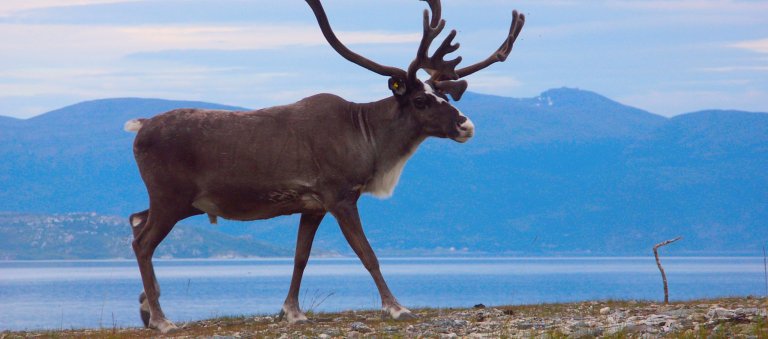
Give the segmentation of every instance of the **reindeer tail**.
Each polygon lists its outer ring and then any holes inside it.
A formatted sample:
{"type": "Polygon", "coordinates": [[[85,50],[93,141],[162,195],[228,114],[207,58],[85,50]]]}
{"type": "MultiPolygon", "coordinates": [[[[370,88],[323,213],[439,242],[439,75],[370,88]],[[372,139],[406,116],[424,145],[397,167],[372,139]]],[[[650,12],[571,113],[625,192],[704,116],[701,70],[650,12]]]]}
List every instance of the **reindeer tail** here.
{"type": "Polygon", "coordinates": [[[124,126],[124,130],[127,132],[138,132],[141,128],[143,124],[146,119],[133,119],[128,121],[127,121],[124,126]]]}

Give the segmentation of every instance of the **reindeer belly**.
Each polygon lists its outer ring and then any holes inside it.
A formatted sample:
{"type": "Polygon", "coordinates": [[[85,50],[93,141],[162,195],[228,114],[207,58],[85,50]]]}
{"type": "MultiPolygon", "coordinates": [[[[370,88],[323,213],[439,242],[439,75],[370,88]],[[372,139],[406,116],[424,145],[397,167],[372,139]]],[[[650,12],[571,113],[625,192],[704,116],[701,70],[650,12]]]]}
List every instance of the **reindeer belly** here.
{"type": "Polygon", "coordinates": [[[318,196],[308,192],[301,192],[291,189],[280,189],[276,190],[247,192],[237,192],[233,194],[227,194],[205,193],[197,196],[192,204],[196,208],[213,216],[219,216],[227,219],[244,221],[265,219],[298,213],[323,211],[323,206],[318,196]]]}

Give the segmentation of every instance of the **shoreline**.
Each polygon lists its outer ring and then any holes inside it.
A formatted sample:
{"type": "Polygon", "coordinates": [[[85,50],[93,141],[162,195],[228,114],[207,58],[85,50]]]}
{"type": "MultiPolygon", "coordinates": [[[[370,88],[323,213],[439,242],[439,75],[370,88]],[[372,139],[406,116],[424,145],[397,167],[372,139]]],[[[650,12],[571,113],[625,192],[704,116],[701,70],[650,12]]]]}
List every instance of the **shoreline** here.
{"type": "Polygon", "coordinates": [[[307,313],[311,323],[295,325],[279,322],[272,316],[245,316],[216,318],[177,324],[181,329],[167,335],[141,328],[118,328],[0,332],[0,339],[33,337],[80,338],[203,337],[249,338],[255,337],[284,338],[372,338],[386,337],[471,338],[521,338],[540,337],[557,338],[574,337],[578,338],[593,337],[627,338],[642,337],[705,338],[711,336],[719,337],[768,338],[768,298],[750,297],[724,298],[673,302],[667,305],[658,302],[609,300],[568,303],[505,306],[491,306],[477,305],[472,308],[420,309],[412,310],[419,318],[405,321],[382,319],[379,311],[347,311],[335,313],[307,313]]]}
{"type": "MultiPolygon", "coordinates": [[[[408,256],[380,256],[379,261],[394,260],[432,261],[451,260],[503,260],[507,261],[526,260],[603,260],[654,259],[652,253],[648,255],[626,256],[616,256],[598,255],[594,256],[578,255],[507,256],[490,254],[486,256],[482,255],[470,255],[464,256],[460,255],[408,256]]],[[[228,261],[288,261],[292,262],[294,258],[290,256],[284,257],[217,257],[195,258],[153,258],[153,262],[205,262],[228,261]]],[[[0,263],[34,263],[81,262],[85,263],[114,262],[121,263],[125,262],[136,263],[136,258],[95,258],[93,259],[0,259],[0,263]]],[[[663,260],[674,259],[759,259],[762,264],[764,257],[756,255],[728,255],[724,256],[708,255],[684,255],[668,256],[664,255],[663,260]]],[[[359,257],[353,256],[339,255],[337,256],[312,256],[309,260],[330,260],[359,261],[359,257]]]]}

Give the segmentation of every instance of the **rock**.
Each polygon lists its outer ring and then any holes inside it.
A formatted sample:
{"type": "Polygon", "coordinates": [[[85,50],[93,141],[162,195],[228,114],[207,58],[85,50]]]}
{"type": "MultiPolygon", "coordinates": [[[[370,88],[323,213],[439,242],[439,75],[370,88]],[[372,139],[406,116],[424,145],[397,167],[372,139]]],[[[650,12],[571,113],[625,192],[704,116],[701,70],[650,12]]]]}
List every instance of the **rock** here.
{"type": "Polygon", "coordinates": [[[689,316],[689,319],[695,322],[704,322],[708,319],[707,318],[704,313],[698,313],[698,312],[689,316]]]}
{"type": "Polygon", "coordinates": [[[458,337],[456,333],[450,333],[446,334],[441,334],[440,337],[442,339],[449,339],[456,338],[458,337]]]}
{"type": "Polygon", "coordinates": [[[604,328],[604,334],[608,336],[611,336],[617,333],[621,332],[625,330],[625,326],[620,324],[618,325],[614,325],[604,328]]]}
{"type": "Polygon", "coordinates": [[[515,325],[516,328],[522,330],[527,330],[533,328],[534,326],[532,323],[528,322],[522,322],[515,325]]]}
{"type": "Polygon", "coordinates": [[[734,310],[733,311],[739,316],[744,316],[744,317],[757,315],[760,316],[762,312],[757,308],[738,308],[734,310]]]}
{"type": "Polygon", "coordinates": [[[574,322],[568,325],[571,327],[576,328],[582,328],[590,326],[585,322],[580,320],[575,322],[574,322]]]}
{"type": "Polygon", "coordinates": [[[645,319],[644,323],[649,326],[662,326],[666,325],[668,321],[668,317],[664,315],[653,314],[649,316],[645,319]]]}
{"type": "Polygon", "coordinates": [[[596,337],[602,335],[603,331],[602,329],[598,327],[599,328],[581,328],[576,331],[575,331],[568,337],[577,338],[591,338],[596,337]]]}
{"type": "Polygon", "coordinates": [[[461,328],[466,326],[470,323],[468,321],[461,319],[438,318],[440,319],[435,319],[429,323],[434,326],[437,331],[441,333],[446,333],[453,332],[453,330],[457,328],[461,328]]]}
{"type": "Polygon", "coordinates": [[[481,303],[482,304],[477,304],[472,307],[475,309],[483,309],[487,307],[485,305],[481,303]]]}
{"type": "Polygon", "coordinates": [[[270,323],[274,322],[274,318],[271,316],[266,316],[260,317],[258,316],[253,318],[254,322],[261,323],[270,323]]]}
{"type": "Polygon", "coordinates": [[[372,331],[367,325],[361,322],[353,322],[350,326],[351,330],[354,331],[362,333],[367,333],[372,331]]]}
{"type": "Polygon", "coordinates": [[[680,330],[683,328],[680,324],[680,323],[674,320],[667,320],[667,321],[662,327],[662,331],[665,332],[671,332],[675,331],[680,330]]]}
{"type": "Polygon", "coordinates": [[[318,338],[322,339],[326,339],[331,338],[331,336],[327,334],[323,333],[319,335],[318,334],[318,338]]]}
{"type": "Polygon", "coordinates": [[[396,326],[386,326],[380,330],[382,331],[380,332],[387,334],[395,334],[400,332],[400,328],[396,326]]]}
{"type": "Polygon", "coordinates": [[[337,337],[342,335],[342,331],[340,329],[334,328],[327,328],[329,329],[324,329],[322,332],[325,334],[329,335],[331,337],[337,337]]]}
{"type": "Polygon", "coordinates": [[[691,309],[687,309],[683,308],[682,309],[678,309],[670,310],[663,312],[663,314],[668,316],[675,317],[687,317],[695,312],[691,309]]]}
{"type": "Polygon", "coordinates": [[[351,331],[347,333],[347,339],[356,339],[360,338],[360,333],[356,331],[351,331]]]}
{"type": "Polygon", "coordinates": [[[609,307],[604,307],[600,309],[599,312],[602,315],[607,315],[609,312],[610,314],[611,308],[609,307]]]}
{"type": "Polygon", "coordinates": [[[724,308],[718,307],[713,307],[712,309],[711,307],[705,316],[711,320],[726,320],[736,318],[737,316],[736,312],[724,308]]]}
{"type": "Polygon", "coordinates": [[[453,321],[454,325],[455,326],[460,327],[464,327],[468,325],[470,323],[466,320],[461,319],[457,319],[453,321]]]}

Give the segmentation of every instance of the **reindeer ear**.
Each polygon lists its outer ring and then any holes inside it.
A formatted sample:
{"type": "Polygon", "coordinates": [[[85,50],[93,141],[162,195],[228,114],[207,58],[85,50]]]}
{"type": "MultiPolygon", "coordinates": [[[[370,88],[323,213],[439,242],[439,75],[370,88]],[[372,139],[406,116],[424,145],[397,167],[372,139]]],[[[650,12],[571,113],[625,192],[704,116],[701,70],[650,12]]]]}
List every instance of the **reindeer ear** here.
{"type": "Polygon", "coordinates": [[[467,88],[468,84],[467,81],[463,80],[456,81],[450,80],[443,81],[435,81],[435,89],[439,90],[450,95],[454,101],[459,101],[467,88]]]}
{"type": "Polygon", "coordinates": [[[397,96],[401,96],[405,94],[407,90],[407,88],[404,80],[398,78],[392,77],[389,80],[389,88],[393,93],[393,94],[397,96]]]}

